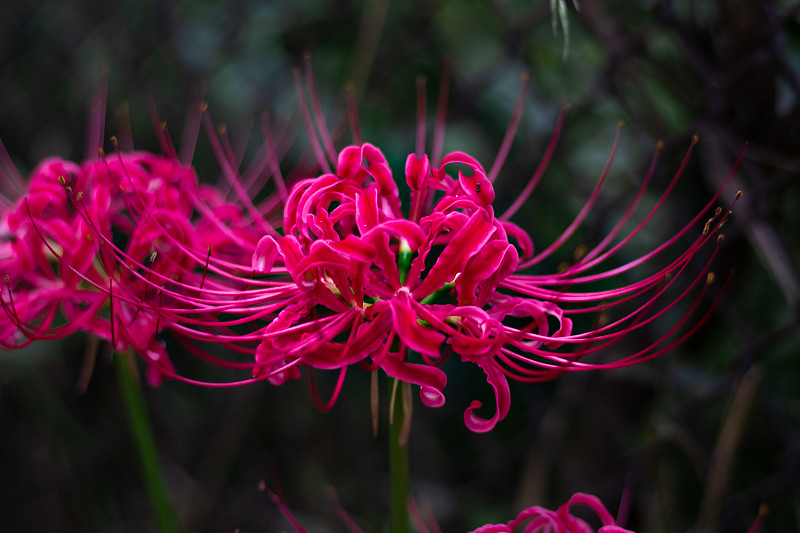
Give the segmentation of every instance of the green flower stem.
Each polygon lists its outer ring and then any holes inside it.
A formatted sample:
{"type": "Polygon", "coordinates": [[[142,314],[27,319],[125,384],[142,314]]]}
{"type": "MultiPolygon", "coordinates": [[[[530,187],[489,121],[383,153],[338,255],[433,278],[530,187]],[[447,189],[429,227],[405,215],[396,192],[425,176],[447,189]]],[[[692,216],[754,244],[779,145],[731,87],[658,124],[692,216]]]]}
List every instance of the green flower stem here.
{"type": "Polygon", "coordinates": [[[131,429],[135,440],[144,475],[148,496],[153,509],[158,530],[162,533],[178,533],[180,528],[176,513],[168,495],[154,438],[140,386],[134,378],[131,366],[133,361],[128,354],[120,353],[115,356],[121,389],[123,402],[127,410],[131,429]]]}
{"type": "Polygon", "coordinates": [[[407,442],[403,435],[404,422],[406,416],[403,398],[403,384],[396,378],[393,383],[391,407],[392,413],[390,419],[389,442],[391,492],[390,513],[390,533],[407,533],[409,529],[408,500],[408,479],[409,475],[407,442]]]}

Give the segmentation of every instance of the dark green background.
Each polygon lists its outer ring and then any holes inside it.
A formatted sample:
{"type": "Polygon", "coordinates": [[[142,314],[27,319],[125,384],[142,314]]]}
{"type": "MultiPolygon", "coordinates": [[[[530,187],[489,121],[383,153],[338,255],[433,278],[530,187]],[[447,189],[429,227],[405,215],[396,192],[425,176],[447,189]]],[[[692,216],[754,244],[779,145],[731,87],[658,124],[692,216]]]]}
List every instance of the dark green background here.
{"type": "MultiPolygon", "coordinates": [[[[646,532],[746,531],[764,503],[770,510],[763,532],[800,530],[800,338],[798,334],[800,193],[800,8],[796,2],[772,0],[668,1],[582,1],[580,13],[569,7],[570,53],[564,61],[562,33],[553,36],[548,2],[485,0],[293,2],[127,2],[13,2],[0,11],[0,137],[23,175],[44,156],[84,157],[87,106],[106,69],[108,80],[107,134],[116,133],[127,110],[137,148],[158,149],[147,108],[152,97],[177,140],[189,102],[203,87],[213,118],[235,134],[266,109],[290,125],[299,121],[290,72],[309,51],[329,125],[343,121],[344,83],[355,81],[364,137],[382,148],[398,176],[414,143],[417,76],[427,76],[430,117],[444,61],[451,72],[446,148],[468,151],[489,166],[501,142],[524,70],[533,78],[518,138],[497,185],[499,209],[509,204],[533,171],[563,102],[572,102],[563,139],[542,184],[516,221],[530,232],[539,250],[552,241],[577,213],[602,169],[620,119],[626,122],[625,140],[603,196],[583,230],[554,257],[552,269],[580,243],[597,243],[629,202],[659,138],[667,143],[649,202],[665,187],[696,132],[701,138],[682,182],[655,224],[640,238],[640,251],[664,239],[707,201],[750,143],[725,201],[740,187],[745,193],[725,231],[726,240],[714,267],[722,280],[735,270],[732,286],[716,315],[698,335],[666,357],[629,370],[568,375],[544,385],[513,384],[511,413],[490,435],[473,435],[463,425],[461,413],[473,398],[491,399],[481,371],[450,363],[446,406],[436,411],[416,404],[411,440],[412,489],[419,501],[429,503],[444,532],[509,520],[529,504],[556,507],[576,491],[596,493],[614,513],[625,488],[633,495],[628,527],[646,532]],[[714,483],[722,486],[708,524],[701,523],[711,504],[702,501],[714,483]],[[732,460],[714,469],[714,458],[730,448],[732,460]],[[756,385],[748,398],[744,379],[756,385]],[[741,430],[719,436],[738,422],[741,430]]],[[[330,413],[315,412],[302,382],[219,391],[172,383],[144,391],[171,495],[187,531],[279,531],[289,527],[257,483],[280,486],[296,515],[312,531],[343,531],[327,492],[334,486],[345,508],[365,531],[380,531],[387,511],[385,419],[378,440],[371,437],[367,375],[356,369],[349,376],[341,399],[330,413]]],[[[81,337],[0,356],[0,531],[154,531],[154,527],[113,364],[101,357],[86,393],[75,392],[87,339],[81,337]]],[[[219,172],[206,142],[201,142],[194,162],[202,179],[215,180],[219,172]]],[[[656,327],[615,348],[617,358],[642,346],[660,330],[656,327]]],[[[177,360],[185,370],[213,379],[215,371],[177,360]]],[[[248,150],[257,151],[261,139],[253,132],[248,150]]],[[[320,375],[323,386],[330,388],[333,376],[320,375]]]]}

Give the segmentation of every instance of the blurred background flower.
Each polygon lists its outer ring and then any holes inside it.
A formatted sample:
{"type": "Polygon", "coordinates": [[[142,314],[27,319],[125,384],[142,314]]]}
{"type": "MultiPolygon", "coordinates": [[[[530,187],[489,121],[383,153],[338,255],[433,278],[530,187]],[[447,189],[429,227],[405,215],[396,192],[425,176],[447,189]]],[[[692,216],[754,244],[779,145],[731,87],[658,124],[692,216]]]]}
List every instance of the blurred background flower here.
{"type": "MultiPolygon", "coordinates": [[[[512,409],[492,433],[474,436],[452,412],[425,410],[415,417],[410,443],[413,493],[431,507],[443,531],[459,531],[506,520],[533,504],[555,508],[577,491],[597,494],[612,512],[622,503],[626,528],[651,532],[697,530],[746,531],[764,502],[771,508],[763,531],[792,531],[800,521],[800,334],[800,252],[792,242],[800,211],[800,4],[781,0],[602,2],[581,0],[579,13],[569,5],[569,57],[564,61],[563,36],[553,36],[549,2],[538,0],[279,2],[238,1],[227,5],[201,0],[193,2],[17,2],[4,7],[0,27],[0,138],[23,176],[50,154],[78,161],[87,154],[87,117],[93,94],[108,71],[107,134],[121,135],[129,123],[135,147],[159,151],[148,109],[153,98],[172,135],[179,139],[188,106],[203,94],[217,123],[224,123],[245,158],[260,148],[260,135],[249,133],[256,116],[266,109],[303,143],[290,71],[311,51],[322,103],[333,131],[343,122],[344,84],[354,82],[364,138],[380,146],[398,176],[414,142],[417,76],[428,78],[429,109],[434,109],[443,61],[451,72],[445,151],[464,150],[485,163],[492,160],[502,139],[523,71],[530,70],[532,91],[496,194],[510,203],[540,157],[561,104],[573,102],[559,148],[520,225],[531,230],[535,243],[552,243],[586,200],[604,163],[619,119],[629,125],[604,195],[573,244],[598,242],[624,211],[660,138],[666,147],[652,190],[665,186],[695,132],[701,141],[663,220],[641,240],[642,249],[651,248],[699,209],[729,172],[746,141],[751,143],[730,192],[744,190],[714,269],[722,275],[735,268],[735,281],[719,312],[699,334],[669,356],[632,369],[565,376],[549,384],[511,387],[512,409]]],[[[344,507],[365,530],[377,530],[386,511],[385,427],[376,444],[371,431],[368,376],[353,374],[346,392],[329,414],[317,413],[299,381],[277,388],[264,384],[219,392],[172,383],[143,390],[169,492],[186,531],[271,531],[290,527],[258,486],[258,479],[276,477],[296,516],[312,531],[337,531],[336,505],[328,504],[327,485],[334,485],[344,507]]],[[[68,341],[33,345],[22,352],[0,353],[0,529],[14,531],[141,531],[155,528],[108,348],[101,346],[90,380],[85,379],[92,343],[80,335],[68,341]]],[[[479,369],[449,374],[448,401],[457,406],[490,394],[479,369]]],[[[207,141],[201,137],[194,163],[201,181],[216,181],[220,172],[207,141]]],[[[656,326],[618,349],[627,352],[663,334],[656,326]]],[[[573,258],[567,246],[546,270],[573,258]]],[[[320,376],[318,386],[331,391],[335,377],[320,376]]]]}

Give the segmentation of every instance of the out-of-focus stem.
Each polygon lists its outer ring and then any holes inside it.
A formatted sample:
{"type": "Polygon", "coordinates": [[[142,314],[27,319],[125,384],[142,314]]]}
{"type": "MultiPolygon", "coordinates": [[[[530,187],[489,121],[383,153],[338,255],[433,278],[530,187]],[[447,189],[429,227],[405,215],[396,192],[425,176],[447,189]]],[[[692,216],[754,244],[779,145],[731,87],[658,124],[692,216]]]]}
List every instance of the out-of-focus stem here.
{"type": "Polygon", "coordinates": [[[390,481],[391,485],[390,496],[390,533],[407,533],[409,521],[408,508],[408,477],[409,473],[408,462],[407,431],[404,424],[406,416],[411,414],[405,412],[403,397],[403,384],[398,380],[394,380],[392,388],[392,399],[391,404],[392,414],[390,418],[389,443],[390,469],[390,481]]]}
{"type": "Polygon", "coordinates": [[[120,353],[115,357],[121,388],[123,402],[126,408],[131,428],[141,463],[148,496],[151,504],[158,529],[161,533],[180,533],[180,527],[175,510],[169,498],[165,483],[157,450],[146,408],[139,384],[134,378],[131,367],[133,363],[130,354],[120,353]]]}

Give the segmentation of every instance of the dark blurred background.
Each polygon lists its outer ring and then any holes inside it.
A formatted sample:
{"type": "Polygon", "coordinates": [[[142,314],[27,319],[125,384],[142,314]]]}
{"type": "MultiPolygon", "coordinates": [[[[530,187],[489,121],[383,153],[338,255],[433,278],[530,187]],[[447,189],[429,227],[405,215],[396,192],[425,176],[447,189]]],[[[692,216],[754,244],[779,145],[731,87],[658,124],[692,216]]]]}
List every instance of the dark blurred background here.
{"type": "MultiPolygon", "coordinates": [[[[23,175],[46,155],[83,158],[90,96],[108,79],[107,136],[129,125],[137,148],[159,150],[148,108],[152,98],[177,141],[190,103],[203,94],[214,120],[240,136],[263,110],[293,125],[298,121],[291,71],[309,51],[329,125],[343,122],[344,85],[354,81],[364,138],[380,146],[400,176],[405,156],[414,149],[417,76],[427,78],[428,110],[431,117],[444,63],[451,74],[446,148],[468,151],[489,166],[502,139],[525,70],[533,80],[517,139],[497,184],[499,206],[509,205],[535,168],[563,103],[571,103],[563,137],[547,175],[517,222],[530,231],[539,250],[554,240],[580,208],[601,171],[620,120],[626,123],[623,144],[602,198],[582,230],[553,261],[568,260],[576,244],[599,242],[631,199],[660,138],[666,146],[647,201],[652,204],[680,164],[694,133],[701,139],[678,188],[659,219],[639,240],[642,251],[672,234],[712,196],[748,142],[747,150],[721,203],[727,205],[737,189],[743,189],[714,268],[723,281],[733,272],[732,285],[715,316],[695,337],[665,357],[633,369],[568,375],[543,385],[512,384],[512,412],[492,433],[476,436],[463,427],[462,412],[472,399],[492,400],[481,371],[450,364],[446,406],[435,411],[416,404],[410,449],[413,493],[420,504],[430,506],[444,532],[510,520],[524,507],[536,504],[554,508],[579,490],[599,495],[614,514],[625,493],[631,504],[626,526],[651,533],[689,531],[745,532],[765,503],[769,510],[762,532],[800,531],[800,336],[798,332],[800,192],[800,3],[774,0],[651,0],[642,2],[581,0],[579,12],[570,3],[568,55],[562,27],[555,36],[547,0],[320,1],[272,2],[72,1],[8,2],[0,12],[0,137],[23,175]]],[[[142,387],[170,494],[186,532],[278,531],[291,528],[258,484],[281,489],[297,517],[312,531],[345,531],[329,493],[334,488],[344,508],[365,531],[382,531],[387,509],[385,417],[377,440],[371,436],[368,375],[355,369],[331,413],[316,412],[302,382],[211,391],[169,381],[158,388],[142,387]]],[[[78,387],[89,339],[81,337],[0,355],[0,531],[156,531],[115,367],[103,348],[85,392],[78,387]]],[[[220,171],[202,140],[194,162],[201,179],[214,180],[220,171]]],[[[617,358],[642,346],[668,326],[661,325],[615,348],[617,358]]],[[[214,380],[214,369],[193,369],[197,376],[214,380]]],[[[248,150],[251,155],[262,141],[253,132],[248,150]]],[[[321,387],[331,390],[333,377],[320,374],[321,387]]]]}

